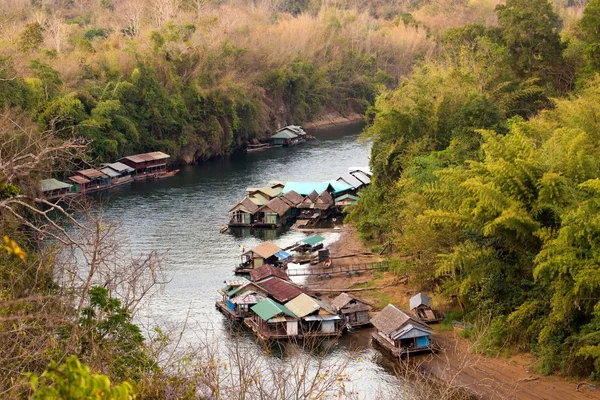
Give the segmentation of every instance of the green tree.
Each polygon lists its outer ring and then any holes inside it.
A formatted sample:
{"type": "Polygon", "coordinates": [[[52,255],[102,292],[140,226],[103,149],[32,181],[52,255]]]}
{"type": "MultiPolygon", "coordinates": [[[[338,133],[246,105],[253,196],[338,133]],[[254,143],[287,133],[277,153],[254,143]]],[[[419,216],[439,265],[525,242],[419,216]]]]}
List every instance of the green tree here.
{"type": "Polygon", "coordinates": [[[40,377],[34,374],[30,376],[30,380],[33,391],[32,399],[51,399],[90,400],[96,399],[127,400],[134,399],[133,389],[129,383],[125,382],[118,385],[112,385],[108,377],[104,375],[91,373],[89,367],[81,363],[76,356],[70,356],[61,364],[57,366],[53,361],[40,377]]]}
{"type": "Polygon", "coordinates": [[[42,26],[38,22],[34,22],[25,25],[25,28],[21,34],[19,40],[20,50],[26,53],[33,50],[37,50],[44,40],[43,34],[44,30],[42,26]]]}
{"type": "Polygon", "coordinates": [[[502,29],[502,36],[509,52],[511,67],[516,75],[523,78],[540,77],[546,82],[552,82],[551,72],[562,65],[562,52],[563,48],[560,38],[560,30],[562,22],[560,18],[553,9],[552,4],[547,0],[507,0],[505,4],[499,5],[496,8],[499,24],[502,29]]]}
{"type": "Polygon", "coordinates": [[[594,70],[600,69],[600,0],[590,0],[586,6],[582,17],[579,23],[582,39],[585,44],[585,54],[588,62],[594,70]]]}

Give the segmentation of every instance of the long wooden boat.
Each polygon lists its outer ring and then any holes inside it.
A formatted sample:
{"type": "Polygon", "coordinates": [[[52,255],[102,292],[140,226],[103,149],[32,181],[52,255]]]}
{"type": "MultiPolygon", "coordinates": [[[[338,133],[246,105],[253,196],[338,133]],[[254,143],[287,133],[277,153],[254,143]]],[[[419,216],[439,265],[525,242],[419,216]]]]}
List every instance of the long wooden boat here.
{"type": "Polygon", "coordinates": [[[160,174],[150,175],[149,178],[152,179],[160,179],[174,176],[176,174],[179,172],[179,169],[175,169],[177,170],[174,170],[160,174]]]}

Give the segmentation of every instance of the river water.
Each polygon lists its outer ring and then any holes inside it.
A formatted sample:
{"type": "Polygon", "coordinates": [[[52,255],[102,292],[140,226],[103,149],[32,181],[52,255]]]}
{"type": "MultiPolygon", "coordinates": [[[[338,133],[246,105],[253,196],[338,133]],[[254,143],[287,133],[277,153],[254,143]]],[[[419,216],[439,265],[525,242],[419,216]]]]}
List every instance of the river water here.
{"type": "MultiPolygon", "coordinates": [[[[283,248],[304,238],[306,234],[288,230],[272,231],[244,229],[222,234],[218,230],[227,223],[229,208],[244,197],[246,188],[262,186],[273,180],[323,181],[337,178],[351,167],[368,165],[370,145],[359,140],[362,125],[351,125],[313,132],[318,139],[292,148],[280,148],[236,155],[230,159],[208,162],[198,166],[183,167],[175,177],[151,182],[137,182],[111,192],[105,206],[105,215],[122,223],[126,246],[135,254],[146,253],[154,250],[167,253],[167,268],[171,281],[150,299],[142,315],[149,321],[160,320],[167,323],[180,324],[187,320],[189,331],[185,338],[191,342],[201,329],[204,337],[225,337],[226,321],[213,305],[218,297],[217,289],[223,286],[223,280],[232,276],[232,270],[239,261],[240,245],[248,249],[260,244],[264,240],[272,240],[283,248]]],[[[351,377],[362,398],[372,398],[374,393],[396,382],[388,372],[389,367],[378,351],[370,347],[364,335],[344,338],[328,357],[335,358],[353,357],[348,370],[356,375],[351,377]]],[[[336,239],[336,233],[325,234],[327,245],[336,239]]]]}

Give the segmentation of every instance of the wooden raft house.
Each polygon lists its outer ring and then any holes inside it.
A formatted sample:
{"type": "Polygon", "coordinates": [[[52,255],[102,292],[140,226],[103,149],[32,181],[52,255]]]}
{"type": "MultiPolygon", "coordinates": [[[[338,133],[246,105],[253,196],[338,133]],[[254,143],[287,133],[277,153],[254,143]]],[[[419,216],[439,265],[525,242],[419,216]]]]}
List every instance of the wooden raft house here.
{"type": "Polygon", "coordinates": [[[229,318],[235,321],[240,321],[249,316],[249,311],[250,307],[267,298],[262,288],[251,282],[243,278],[236,278],[236,279],[225,281],[225,286],[218,291],[222,296],[221,300],[216,302],[216,308],[229,318]]]}
{"type": "Polygon", "coordinates": [[[377,333],[372,333],[372,339],[384,348],[394,356],[400,359],[404,359],[413,354],[433,351],[434,349],[431,339],[433,332],[428,326],[408,313],[401,310],[390,304],[388,304],[385,308],[371,319],[371,323],[377,329],[377,333]]]}
{"type": "Polygon", "coordinates": [[[416,314],[419,319],[427,323],[435,323],[441,321],[444,317],[442,313],[436,310],[431,308],[432,299],[427,295],[422,293],[418,293],[409,300],[410,307],[410,311],[416,314]]]}
{"type": "Polygon", "coordinates": [[[133,174],[135,171],[132,167],[120,162],[113,163],[107,163],[102,165],[105,167],[99,170],[110,177],[110,184],[114,186],[129,183],[133,181],[133,174]]]}
{"type": "Polygon", "coordinates": [[[262,340],[271,340],[295,338],[298,336],[298,318],[288,309],[283,305],[271,299],[265,299],[250,308],[252,312],[251,316],[244,319],[244,323],[262,340]]]}
{"type": "Polygon", "coordinates": [[[328,306],[322,302],[304,293],[303,293],[284,304],[287,308],[300,318],[300,325],[299,336],[305,339],[311,337],[319,337],[336,336],[341,334],[341,318],[328,306]]]}
{"type": "Polygon", "coordinates": [[[278,266],[285,266],[287,259],[289,259],[291,255],[283,250],[278,246],[273,243],[268,241],[250,250],[243,253],[241,257],[241,263],[236,267],[235,272],[237,274],[248,274],[253,270],[267,264],[278,266]]]}
{"type": "Polygon", "coordinates": [[[110,177],[107,175],[95,169],[89,168],[91,169],[86,169],[77,171],[76,174],[68,178],[73,185],[73,191],[76,193],[90,193],[110,188],[110,177]]]}
{"type": "Polygon", "coordinates": [[[119,160],[118,161],[134,169],[134,180],[143,180],[160,176],[161,175],[167,174],[167,169],[166,160],[171,156],[159,151],[146,153],[124,157],[119,160]]]}
{"type": "Polygon", "coordinates": [[[342,293],[332,301],[331,306],[335,312],[336,312],[341,316],[344,323],[347,328],[355,328],[365,326],[370,324],[370,316],[369,314],[372,309],[372,304],[350,294],[342,293]]]}
{"type": "Polygon", "coordinates": [[[73,194],[72,189],[73,184],[68,184],[64,182],[59,181],[53,178],[48,179],[41,180],[41,188],[42,194],[45,199],[49,201],[60,199],[73,194]]]}

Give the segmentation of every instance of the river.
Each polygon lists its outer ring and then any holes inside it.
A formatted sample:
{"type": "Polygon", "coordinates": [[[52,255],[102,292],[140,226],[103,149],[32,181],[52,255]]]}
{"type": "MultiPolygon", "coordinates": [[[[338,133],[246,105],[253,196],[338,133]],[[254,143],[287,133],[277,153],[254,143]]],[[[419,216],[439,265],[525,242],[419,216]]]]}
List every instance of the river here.
{"type": "MultiPolygon", "coordinates": [[[[229,208],[245,196],[245,188],[262,186],[273,180],[322,181],[334,179],[347,171],[350,166],[368,166],[370,145],[358,139],[363,126],[359,124],[332,128],[313,132],[318,139],[292,148],[281,148],[249,153],[238,154],[231,158],[207,162],[201,165],[183,167],[177,175],[171,178],[148,182],[137,182],[111,192],[105,206],[105,216],[121,222],[125,238],[124,243],[133,254],[146,253],[154,250],[167,253],[166,264],[171,281],[158,293],[151,298],[140,318],[150,321],[183,325],[186,320],[192,333],[185,336],[186,340],[193,341],[200,329],[211,338],[224,337],[227,324],[213,304],[218,297],[217,289],[223,286],[223,280],[232,276],[232,270],[239,261],[240,245],[248,249],[260,244],[265,239],[272,240],[282,247],[289,245],[303,238],[307,234],[292,231],[238,230],[221,234],[218,230],[227,223],[229,208]]],[[[328,357],[336,358],[353,357],[348,369],[356,375],[351,377],[362,398],[372,398],[373,393],[395,382],[379,352],[369,346],[364,336],[345,337],[328,357]]],[[[336,239],[336,233],[325,234],[327,245],[336,239]]]]}

